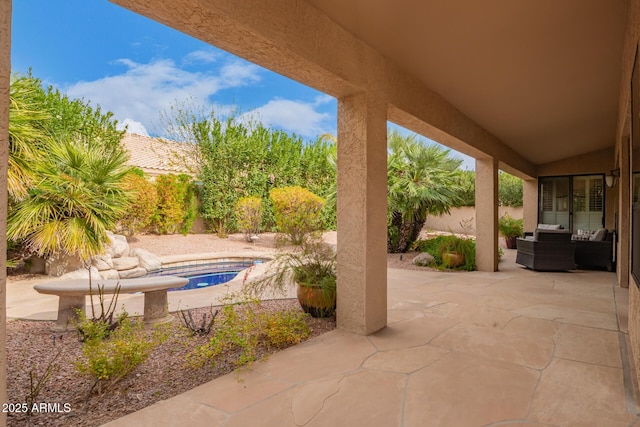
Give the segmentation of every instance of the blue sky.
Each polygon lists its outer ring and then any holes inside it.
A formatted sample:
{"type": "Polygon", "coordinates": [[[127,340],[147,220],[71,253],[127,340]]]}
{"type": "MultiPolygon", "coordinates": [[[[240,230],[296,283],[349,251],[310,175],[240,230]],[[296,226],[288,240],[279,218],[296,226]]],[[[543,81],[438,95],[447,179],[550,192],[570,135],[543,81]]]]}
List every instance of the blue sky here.
{"type": "MultiPolygon", "coordinates": [[[[103,0],[20,0],[13,3],[12,40],[12,71],[26,74],[31,67],[33,75],[56,87],[73,98],[81,98],[112,112],[121,124],[128,124],[128,131],[155,136],[162,133],[160,114],[171,106],[193,99],[197,105],[211,106],[222,116],[232,111],[258,118],[267,125],[295,133],[306,139],[313,139],[324,133],[336,134],[337,103],[334,98],[262,68],[179,32],[103,0]]],[[[455,156],[466,159],[464,167],[472,168],[473,162],[461,154],[455,156]]]]}

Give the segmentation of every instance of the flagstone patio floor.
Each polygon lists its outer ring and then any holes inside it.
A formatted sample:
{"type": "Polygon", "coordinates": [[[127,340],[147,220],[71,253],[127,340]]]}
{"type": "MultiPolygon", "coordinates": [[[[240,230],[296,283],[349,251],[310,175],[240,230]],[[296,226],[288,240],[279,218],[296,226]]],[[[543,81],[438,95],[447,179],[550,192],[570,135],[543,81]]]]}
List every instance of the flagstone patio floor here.
{"type": "Polygon", "coordinates": [[[626,353],[627,327],[627,290],[615,288],[615,275],[601,271],[537,273],[513,264],[514,251],[507,251],[498,273],[441,273],[389,269],[388,274],[388,326],[374,335],[361,336],[337,330],[274,355],[249,369],[231,374],[107,424],[111,426],[172,426],[176,424],[198,426],[396,426],[411,427],[440,426],[640,426],[626,353]]]}

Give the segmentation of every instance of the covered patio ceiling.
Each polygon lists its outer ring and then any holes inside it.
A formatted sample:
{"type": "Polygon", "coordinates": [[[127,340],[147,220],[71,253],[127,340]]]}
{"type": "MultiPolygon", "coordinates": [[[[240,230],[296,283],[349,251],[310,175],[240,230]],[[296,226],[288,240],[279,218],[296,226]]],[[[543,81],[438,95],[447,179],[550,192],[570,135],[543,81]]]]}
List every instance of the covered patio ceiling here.
{"type": "Polygon", "coordinates": [[[501,164],[534,178],[537,166],[613,147],[616,136],[623,52],[628,0],[295,0],[228,2],[221,0],[110,0],[268,68],[337,97],[379,89],[389,95],[390,119],[476,158],[488,155],[499,159],[501,164]]]}
{"type": "Polygon", "coordinates": [[[421,81],[424,85],[444,98],[465,115],[534,164],[542,164],[614,146],[621,73],[621,62],[626,20],[627,1],[623,0],[483,0],[395,0],[306,0],[341,26],[421,81]]]}

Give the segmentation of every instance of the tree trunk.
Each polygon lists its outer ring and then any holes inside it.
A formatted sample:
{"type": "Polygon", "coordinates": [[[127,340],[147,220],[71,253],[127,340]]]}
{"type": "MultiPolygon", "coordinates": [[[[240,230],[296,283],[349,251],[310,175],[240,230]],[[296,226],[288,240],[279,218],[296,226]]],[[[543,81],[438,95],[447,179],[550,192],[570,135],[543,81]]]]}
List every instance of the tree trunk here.
{"type": "Polygon", "coordinates": [[[410,222],[403,222],[402,215],[398,212],[394,212],[391,224],[388,231],[388,253],[403,253],[408,251],[411,246],[416,240],[426,221],[426,218],[410,222]]]}

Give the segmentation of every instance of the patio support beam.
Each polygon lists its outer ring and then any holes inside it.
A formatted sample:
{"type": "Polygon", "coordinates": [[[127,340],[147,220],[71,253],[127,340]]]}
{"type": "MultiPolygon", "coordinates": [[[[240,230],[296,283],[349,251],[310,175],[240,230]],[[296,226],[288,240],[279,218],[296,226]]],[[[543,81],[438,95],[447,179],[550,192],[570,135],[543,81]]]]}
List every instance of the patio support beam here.
{"type": "Polygon", "coordinates": [[[485,271],[489,272],[498,271],[498,255],[497,251],[498,245],[498,161],[494,158],[483,158],[481,159],[476,159],[476,187],[475,191],[476,209],[476,263],[478,271],[485,271]]]}
{"type": "Polygon", "coordinates": [[[620,175],[618,179],[618,204],[617,208],[618,216],[618,224],[614,224],[618,229],[618,249],[616,259],[617,276],[618,286],[625,288],[629,288],[630,264],[631,254],[630,247],[631,225],[631,217],[630,213],[632,208],[631,193],[632,181],[631,176],[630,147],[630,140],[629,136],[624,136],[621,140],[619,154],[619,161],[620,175]]]}
{"type": "Polygon", "coordinates": [[[387,201],[387,106],[384,100],[369,93],[363,93],[340,98],[338,102],[338,141],[337,242],[337,323],[339,328],[366,336],[384,327],[387,320],[386,227],[387,201]]]}
{"type": "Polygon", "coordinates": [[[525,179],[523,182],[523,228],[525,232],[533,232],[537,226],[538,220],[538,180],[529,180],[525,179]]]}
{"type": "MultiPolygon", "coordinates": [[[[9,137],[8,131],[9,121],[9,98],[11,65],[10,61],[11,43],[11,20],[12,4],[11,0],[0,2],[0,127],[0,342],[4,344],[0,345],[0,402],[7,402],[7,364],[6,339],[6,244],[7,196],[7,176],[9,137]]],[[[6,413],[0,413],[0,426],[6,426],[6,413]]]]}

